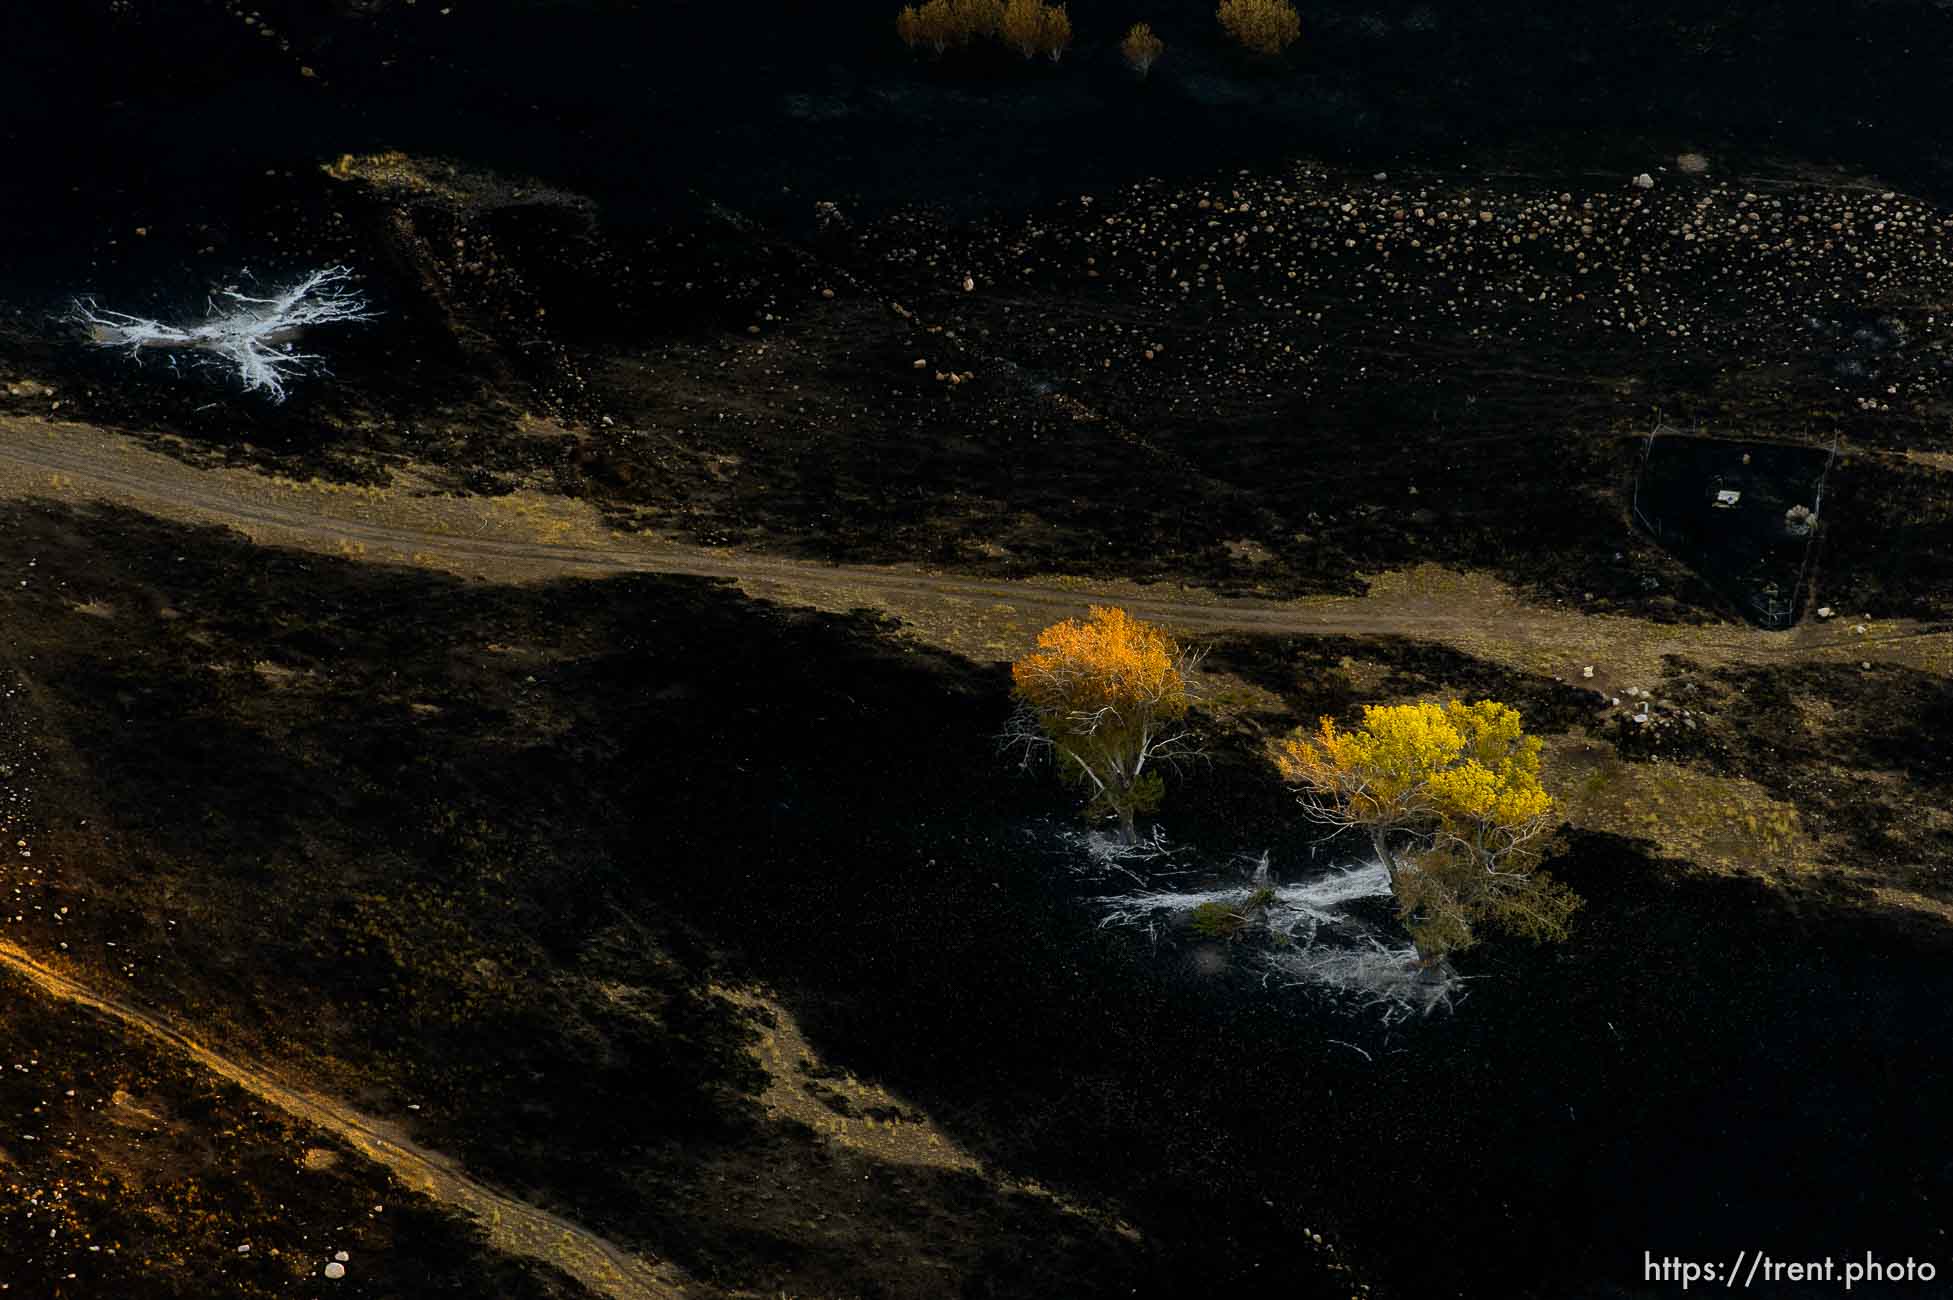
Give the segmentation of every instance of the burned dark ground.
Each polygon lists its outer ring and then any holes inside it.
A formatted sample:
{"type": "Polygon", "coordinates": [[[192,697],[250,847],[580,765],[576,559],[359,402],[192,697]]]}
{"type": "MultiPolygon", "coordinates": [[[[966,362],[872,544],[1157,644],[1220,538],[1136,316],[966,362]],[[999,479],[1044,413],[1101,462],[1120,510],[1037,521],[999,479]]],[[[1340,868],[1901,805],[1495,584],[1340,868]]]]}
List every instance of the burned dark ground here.
{"type": "MultiPolygon", "coordinates": [[[[1496,945],[1473,957],[1473,994],[1452,1018],[1391,1030],[1298,993],[1271,996],[1247,964],[1202,976],[1166,950],[1095,929],[1056,843],[1053,792],[998,765],[990,743],[1004,703],[1000,670],[915,650],[885,624],[765,606],[708,583],[645,578],[510,589],[258,548],[222,534],[31,502],[8,510],[7,541],[36,560],[30,587],[9,593],[12,668],[31,677],[12,730],[64,738],[27,783],[29,808],[74,812],[74,823],[17,822],[34,855],[12,870],[26,908],[9,932],[127,996],[177,1011],[231,1051],[284,1061],[390,1115],[504,1183],[723,1287],[894,1294],[1345,1294],[1299,1235],[1305,1226],[1340,1243],[1378,1289],[1603,1293],[1648,1239],[1707,1249],[1744,1231],[1931,1249],[1949,1174],[1939,1107],[1947,1011],[1930,974],[1949,952],[1943,920],[1886,908],[1843,876],[1791,881],[1709,876],[1621,837],[1579,834],[1556,867],[1589,898],[1576,941],[1558,950],[1496,945]],[[754,977],[779,990],[835,1070],[883,1080],[994,1166],[1107,1207],[1069,1212],[979,1177],[835,1156],[808,1130],[758,1113],[752,1020],[712,990],[754,977]],[[784,734],[828,751],[818,766],[769,759],[784,734]],[[1398,1250],[1403,1220],[1442,1204],[1417,1253],[1398,1250]],[[1141,1239],[1108,1226],[1115,1206],[1141,1239]]],[[[1224,642],[1217,666],[1282,694],[1296,714],[1348,707],[1335,665],[1353,653],[1391,667],[1369,699],[1412,698],[1437,685],[1516,701],[1544,734],[1596,723],[1590,694],[1402,641],[1224,642]]],[[[1216,721],[1218,761],[1175,793],[1171,825],[1192,842],[1298,861],[1305,842],[1247,733],[1216,721]]],[[[1922,803],[1946,797],[1943,754],[1906,724],[1920,704],[1946,709],[1945,682],[1880,685],[1759,674],[1770,695],[1837,696],[1854,720],[1826,733],[1872,778],[1904,762],[1922,803]]],[[[1760,703],[1733,696],[1717,734],[1768,735],[1760,703]]],[[[1814,774],[1826,743],[1775,760],[1792,785],[1814,774]]]]}
{"type": "MultiPolygon", "coordinates": [[[[509,1191],[687,1271],[701,1295],[1639,1295],[1641,1252],[1727,1255],[1747,1245],[1946,1259],[1948,956],[1953,955],[1948,676],[1890,663],[1668,664],[1646,727],[1578,687],[1419,639],[1225,636],[1214,649],[1213,759],[1168,796],[1174,838],[1302,869],[1310,841],[1260,749],[1272,733],[1373,703],[1452,694],[1513,702],[1537,734],[1608,759],[1567,787],[1570,808],[1601,810],[1636,777],[1763,791],[1772,806],[1670,805],[1665,817],[1753,819],[1794,806],[1799,850],[1728,870],[1603,821],[1575,822],[1552,868],[1588,899],[1567,945],[1475,950],[1457,1013],[1402,1027],[1263,981],[1244,955],[1098,929],[1064,844],[1067,797],[996,758],[1008,674],[873,614],[821,615],[676,577],[490,584],[276,548],[56,494],[0,503],[12,836],[12,944],[382,1115],[509,1191]],[[813,1054],[773,1073],[839,1125],[971,1160],[891,1159],[772,1106],[759,1048],[786,1014],[813,1054]],[[780,1015],[732,993],[772,989],[780,1015]]],[[[1647,433],[1659,423],[1808,450],[1838,448],[1801,594],[1807,618],[1953,620],[1953,174],[1928,93],[1943,84],[1952,12],[1940,7],[1416,7],[1305,10],[1303,46],[1275,65],[1222,49],[1206,8],[1072,6],[1080,46],[1061,64],[908,55],[882,9],[789,12],[777,26],[678,5],[129,4],[17,16],[0,221],[17,256],[0,271],[0,412],[106,427],[192,464],[480,497],[538,488],[590,502],[611,528],[806,559],[1203,586],[1234,597],[1362,592],[1378,574],[1426,563],[1494,574],[1538,603],[1671,625],[1740,623],[1740,599],[1630,521],[1647,433]],[[332,365],[273,407],[204,372],[88,349],[57,319],[75,296],[168,319],[199,316],[210,292],[348,264],[382,318],[307,339],[332,365]],[[1109,49],[1141,18],[1170,45],[1144,84],[1109,49]]],[[[503,1258],[354,1156],[220,1087],[22,986],[6,1065],[18,1140],[0,1140],[9,1281],[30,1295],[571,1295],[573,1280],[503,1258]],[[336,1293],[316,1273],[325,1239],[357,1243],[336,1293]]]]}

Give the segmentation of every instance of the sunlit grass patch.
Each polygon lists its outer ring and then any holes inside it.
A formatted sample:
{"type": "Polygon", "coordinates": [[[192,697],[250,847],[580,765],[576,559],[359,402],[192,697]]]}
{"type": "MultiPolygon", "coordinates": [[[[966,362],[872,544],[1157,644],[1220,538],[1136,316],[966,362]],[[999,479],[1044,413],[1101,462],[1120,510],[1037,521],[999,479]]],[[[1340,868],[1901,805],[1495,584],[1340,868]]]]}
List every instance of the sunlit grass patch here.
{"type": "Polygon", "coordinates": [[[1606,743],[1579,737],[1547,737],[1544,782],[1572,823],[1581,827],[1654,840],[1665,854],[1716,869],[1792,874],[1812,870],[1820,861],[1819,846],[1793,805],[1775,800],[1757,783],[1659,761],[1625,762],[1606,743]]]}

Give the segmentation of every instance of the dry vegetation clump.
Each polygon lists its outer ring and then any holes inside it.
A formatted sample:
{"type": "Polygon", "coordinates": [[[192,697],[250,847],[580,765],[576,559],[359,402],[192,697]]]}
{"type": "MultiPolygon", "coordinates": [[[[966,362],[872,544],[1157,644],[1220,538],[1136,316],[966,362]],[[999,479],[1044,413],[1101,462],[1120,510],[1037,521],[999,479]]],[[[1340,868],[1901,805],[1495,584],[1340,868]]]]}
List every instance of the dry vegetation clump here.
{"type": "Polygon", "coordinates": [[[1221,0],[1217,12],[1218,21],[1231,37],[1246,49],[1268,56],[1278,55],[1298,38],[1300,27],[1297,11],[1285,0],[1221,0]]]}
{"type": "Polygon", "coordinates": [[[1165,45],[1154,33],[1149,24],[1142,22],[1134,25],[1127,33],[1120,46],[1121,53],[1127,62],[1143,77],[1164,51],[1165,45]]]}
{"type": "Polygon", "coordinates": [[[994,30],[991,15],[996,7],[982,0],[928,0],[919,7],[907,6],[898,13],[896,23],[898,35],[910,48],[925,46],[940,56],[951,48],[967,44],[984,31],[987,23],[994,30]]]}
{"type": "Polygon", "coordinates": [[[1029,60],[1043,53],[1056,62],[1070,42],[1071,30],[1068,16],[1063,7],[1047,5],[1041,0],[1011,0],[1003,9],[999,33],[1003,40],[1029,60]]]}
{"type": "Polygon", "coordinates": [[[1020,52],[1027,60],[1043,53],[1056,62],[1071,42],[1071,25],[1064,7],[1045,4],[1040,0],[942,0],[928,0],[921,7],[907,6],[896,15],[897,34],[910,49],[923,45],[939,55],[984,38],[997,37],[1020,52]]]}

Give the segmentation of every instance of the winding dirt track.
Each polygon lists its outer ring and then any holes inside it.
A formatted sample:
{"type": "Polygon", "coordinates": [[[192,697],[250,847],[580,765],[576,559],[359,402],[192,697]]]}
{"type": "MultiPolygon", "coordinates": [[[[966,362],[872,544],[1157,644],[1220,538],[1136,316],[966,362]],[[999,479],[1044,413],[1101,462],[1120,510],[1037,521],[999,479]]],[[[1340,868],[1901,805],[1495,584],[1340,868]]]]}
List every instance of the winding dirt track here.
{"type": "Polygon", "coordinates": [[[1137,615],[1193,632],[1239,631],[1299,635],[1399,635],[1476,647],[1490,635],[1543,661],[1593,656],[1594,641],[1633,633],[1642,654],[1683,653],[1721,663],[1774,663],[1807,658],[1893,658],[1918,663],[1919,655],[1890,653],[1909,641],[1948,637],[1953,625],[1882,619],[1864,636],[1840,621],[1769,633],[1745,627],[1657,628],[1634,619],[1530,607],[1509,598],[1315,598],[1298,601],[1226,600],[1184,590],[1176,597],[1152,594],[1166,588],[977,578],[901,566],[850,566],[705,548],[603,529],[587,509],[559,500],[533,507],[534,519],[498,513],[497,503],[385,493],[339,495],[286,483],[284,492],[248,470],[199,470],[89,426],[0,417],[0,496],[76,494],[118,500],[154,514],[190,521],[231,525],[260,541],[371,559],[393,559],[508,581],[637,572],[724,578],[790,594],[833,589],[898,598],[941,598],[1073,614],[1091,603],[1117,603],[1137,615]]]}
{"type": "Polygon", "coordinates": [[[643,1260],[569,1221],[496,1192],[465,1174],[452,1159],[419,1146],[385,1123],[337,1102],[293,1088],[266,1072],[218,1054],[152,1013],[97,993],[46,966],[15,945],[0,940],[0,964],[18,973],[52,996],[84,1006],[163,1043],[274,1106],[339,1137],[367,1157],[390,1169],[405,1185],[447,1205],[466,1211],[483,1226],[492,1245],[503,1252],[537,1258],[562,1270],[599,1294],[622,1300],[667,1300],[685,1294],[676,1269],[643,1260]]]}

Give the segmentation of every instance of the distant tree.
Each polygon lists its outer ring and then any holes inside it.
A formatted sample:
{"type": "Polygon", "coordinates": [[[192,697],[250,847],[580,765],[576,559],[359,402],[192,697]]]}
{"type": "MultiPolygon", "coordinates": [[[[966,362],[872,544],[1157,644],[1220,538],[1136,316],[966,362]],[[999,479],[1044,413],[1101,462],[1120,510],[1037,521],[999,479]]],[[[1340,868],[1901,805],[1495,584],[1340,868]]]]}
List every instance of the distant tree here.
{"type": "Polygon", "coordinates": [[[1047,6],[1042,16],[1040,47],[1054,63],[1059,61],[1072,40],[1072,29],[1067,11],[1063,5],[1047,6]]]}
{"type": "Polygon", "coordinates": [[[1009,0],[1002,10],[998,30],[1002,39],[1029,60],[1044,52],[1056,62],[1071,41],[1071,29],[1068,16],[1062,6],[1051,6],[1040,0],[1009,0]]]}
{"type": "Polygon", "coordinates": [[[920,7],[905,7],[897,16],[898,35],[912,48],[922,44],[940,56],[953,44],[957,43],[957,18],[948,0],[926,0],[920,7]]]}
{"type": "Polygon", "coordinates": [[[1555,806],[1539,781],[1540,741],[1524,734],[1519,713],[1490,699],[1467,706],[1454,700],[1445,705],[1365,706],[1361,729],[1343,733],[1325,716],[1315,738],[1299,732],[1276,745],[1273,758],[1284,780],[1295,787],[1312,821],[1365,832],[1389,876],[1398,911],[1426,967],[1476,941],[1476,927],[1486,923],[1539,941],[1565,938],[1570,917],[1582,900],[1539,870],[1555,806]]]}
{"type": "Polygon", "coordinates": [[[1251,51],[1270,56],[1278,55],[1299,37],[1300,25],[1296,10],[1285,0],[1220,0],[1216,15],[1222,27],[1240,44],[1251,51]]]}
{"type": "Polygon", "coordinates": [[[911,50],[920,45],[929,43],[930,33],[917,7],[912,5],[901,8],[896,19],[896,25],[898,36],[911,50]]]}
{"type": "Polygon", "coordinates": [[[1121,44],[1120,49],[1125,59],[1142,77],[1148,74],[1150,68],[1164,51],[1165,45],[1153,32],[1149,24],[1141,22],[1136,24],[1129,30],[1121,44]]]}
{"type": "Polygon", "coordinates": [[[950,0],[953,27],[958,45],[998,35],[1006,9],[1005,0],[950,0]]]}
{"type": "Polygon", "coordinates": [[[1033,59],[1042,49],[1044,4],[1042,0],[1010,0],[1005,8],[1000,29],[1003,40],[1021,53],[1026,60],[1033,59]]]}
{"type": "Polygon", "coordinates": [[[1088,815],[1116,817],[1124,843],[1136,843],[1135,817],[1156,810],[1165,790],[1159,766],[1173,767],[1199,753],[1196,737],[1183,723],[1195,697],[1188,680],[1202,655],[1179,646],[1170,636],[1119,609],[1093,606],[1088,621],[1067,620],[1042,631],[1035,650],[1011,666],[1018,707],[1003,735],[1004,748],[1022,748],[1024,765],[1047,753],[1053,756],[1062,774],[1091,791],[1088,815]]]}

